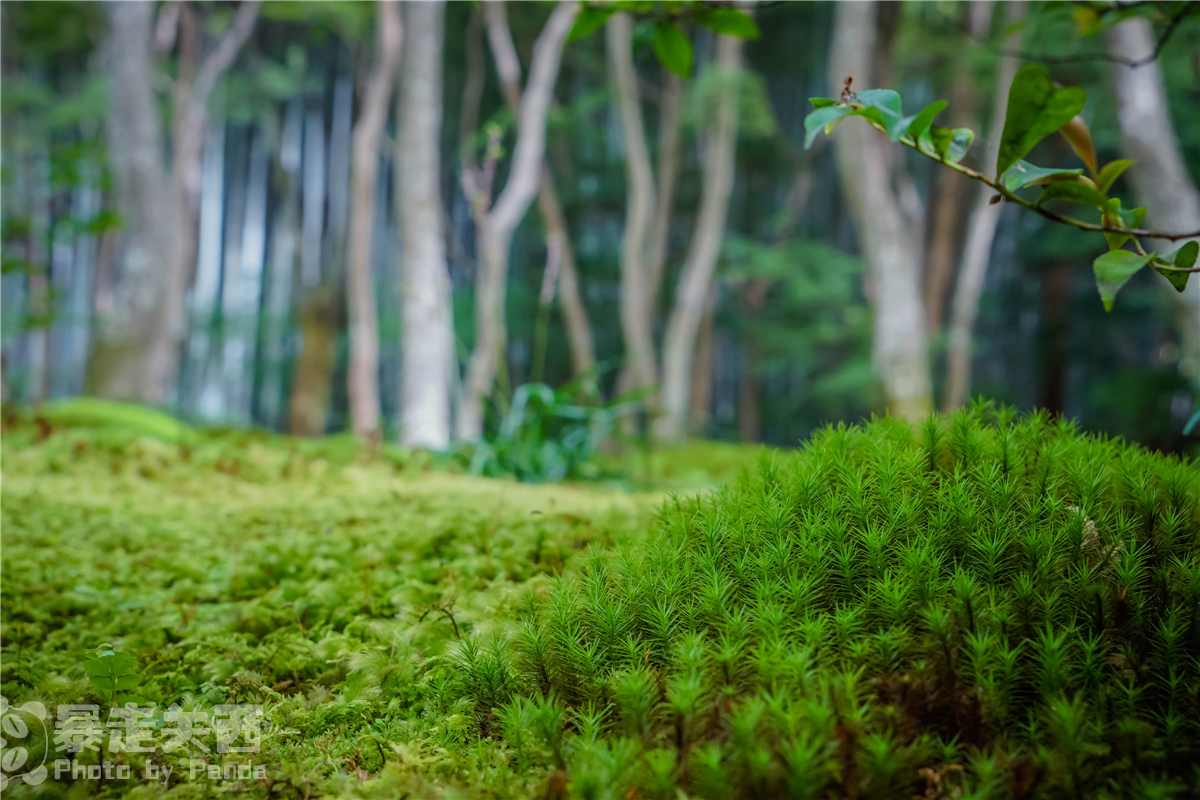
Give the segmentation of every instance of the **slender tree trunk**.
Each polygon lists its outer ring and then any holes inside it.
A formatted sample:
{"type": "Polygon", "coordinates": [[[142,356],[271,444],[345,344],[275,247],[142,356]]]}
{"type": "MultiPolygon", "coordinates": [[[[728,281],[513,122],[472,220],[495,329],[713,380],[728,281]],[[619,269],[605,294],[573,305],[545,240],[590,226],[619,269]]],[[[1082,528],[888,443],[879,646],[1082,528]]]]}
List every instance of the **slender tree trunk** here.
{"type": "Polygon", "coordinates": [[[627,182],[626,212],[621,248],[620,320],[628,361],[628,374],[624,388],[629,391],[651,386],[656,382],[656,372],[652,325],[651,279],[647,260],[655,203],[654,178],[645,136],[632,51],[632,18],[624,12],[613,15],[606,24],[608,63],[613,84],[614,98],[623,134],[627,182]]]}
{"type": "Polygon", "coordinates": [[[714,315],[715,293],[711,287],[705,304],[697,336],[693,366],[691,372],[689,435],[703,436],[710,414],[714,374],[713,366],[714,352],[714,315]]]}
{"type": "MultiPolygon", "coordinates": [[[[887,181],[890,173],[884,148],[894,146],[866,124],[853,120],[841,127],[834,142],[840,181],[853,215],[860,248],[874,278],[873,362],[892,412],[907,419],[918,419],[931,411],[931,391],[927,331],[921,296],[919,264],[914,243],[899,208],[899,200],[887,181]]],[[[876,4],[872,2],[838,3],[835,14],[830,71],[835,93],[840,93],[846,77],[852,76],[856,87],[873,87],[871,59],[876,37],[876,4]]]]}
{"type": "Polygon", "coordinates": [[[393,80],[400,54],[402,29],[399,4],[393,0],[376,4],[378,53],[365,87],[359,120],[353,131],[350,226],[347,283],[349,338],[348,390],[352,431],[358,436],[369,441],[378,440],[381,414],[379,388],[379,331],[375,294],[371,266],[371,248],[376,211],[379,148],[393,89],[393,80]]]}
{"type": "Polygon", "coordinates": [[[718,36],[714,67],[724,73],[713,119],[706,132],[703,158],[701,199],[694,232],[682,270],[665,336],[663,358],[662,402],[663,412],[656,425],[658,436],[677,439],[685,435],[689,402],[690,376],[696,339],[723,238],[729,200],[733,188],[738,119],[738,99],[734,74],[740,67],[742,41],[734,37],[718,36]]]}
{"type": "Polygon", "coordinates": [[[646,258],[649,283],[645,306],[648,316],[647,327],[653,330],[661,289],[665,274],[669,247],[670,226],[680,161],[680,134],[684,89],[683,81],[676,75],[664,69],[666,76],[660,107],[659,128],[659,158],[657,178],[657,192],[648,250],[646,258]]]}
{"type": "Polygon", "coordinates": [[[559,263],[558,292],[570,351],[573,374],[578,377],[587,373],[594,367],[596,360],[592,327],[583,301],[579,283],[579,274],[564,215],[548,169],[544,169],[537,202],[546,227],[547,246],[559,248],[559,263]]]}
{"type": "MultiPolygon", "coordinates": [[[[995,191],[980,185],[968,224],[968,230],[953,299],[947,357],[944,408],[950,412],[965,403],[970,384],[971,350],[973,333],[989,257],[1003,205],[990,203],[995,191]]],[[[1004,56],[1000,61],[995,89],[990,133],[984,158],[984,172],[994,169],[1006,111],[1009,88],[1018,67],[1016,57],[1004,56]]],[[[1024,2],[1014,2],[1007,5],[1005,24],[1011,24],[1021,19],[1024,13],[1024,2]]],[[[1019,40],[1019,33],[1013,33],[1004,44],[1009,48],[1015,47],[1019,40]]]]}
{"type": "Polygon", "coordinates": [[[440,450],[449,446],[451,430],[451,393],[456,366],[451,289],[446,260],[440,180],[440,142],[442,115],[442,76],[445,2],[411,3],[405,7],[409,34],[398,124],[400,135],[397,152],[400,169],[399,213],[403,244],[402,273],[401,444],[440,450]]]}
{"type": "MultiPolygon", "coordinates": [[[[946,293],[954,272],[955,257],[961,226],[961,209],[969,182],[965,177],[951,170],[939,170],[932,216],[932,227],[924,274],[924,301],[930,338],[936,336],[941,329],[946,293]]],[[[975,101],[977,77],[964,59],[958,59],[950,92],[950,107],[955,126],[979,130],[975,101]]],[[[969,5],[966,11],[968,32],[975,39],[986,35],[993,8],[992,0],[980,0],[969,5]]]]}
{"type": "MultiPolygon", "coordinates": [[[[548,249],[554,249],[558,256],[551,262],[558,265],[557,284],[572,361],[573,374],[579,377],[595,365],[594,339],[590,322],[580,293],[577,267],[565,219],[549,167],[543,164],[537,197],[538,208],[543,220],[548,249]]],[[[521,102],[521,67],[506,15],[498,8],[487,14],[487,32],[506,102],[515,115],[519,113],[521,102]]]]}
{"type": "MultiPolygon", "coordinates": [[[[1194,179],[1189,175],[1171,119],[1161,69],[1157,61],[1134,69],[1117,63],[1112,64],[1112,83],[1117,102],[1122,148],[1137,163],[1127,173],[1141,204],[1147,207],[1148,226],[1164,230],[1193,230],[1200,227],[1200,192],[1194,179]]],[[[1180,372],[1195,386],[1200,380],[1200,279],[1193,275],[1184,293],[1178,293],[1163,281],[1163,289],[1171,298],[1181,343],[1180,372]]],[[[1156,39],[1153,29],[1144,18],[1132,18],[1106,31],[1108,51],[1112,56],[1130,60],[1143,59],[1154,52],[1156,39]]],[[[1177,242],[1165,248],[1171,253],[1185,242],[1177,242]]]]}
{"type": "MultiPolygon", "coordinates": [[[[475,317],[476,343],[468,365],[463,398],[457,421],[459,439],[470,440],[479,438],[483,430],[483,403],[492,388],[505,347],[504,305],[509,253],[513,233],[536,195],[540,184],[545,144],[546,120],[561,61],[562,51],[578,10],[577,3],[567,2],[556,7],[534,45],[527,86],[521,99],[516,141],[506,185],[493,206],[479,217],[478,236],[482,258],[477,276],[475,317]]],[[[500,3],[484,4],[484,14],[504,13],[500,3]]]]}
{"type": "Polygon", "coordinates": [[[289,408],[288,433],[299,436],[319,436],[325,432],[332,386],[331,377],[336,366],[336,340],[341,307],[344,302],[336,289],[326,284],[308,289],[299,310],[299,323],[302,339],[302,347],[295,364],[289,408]]]}

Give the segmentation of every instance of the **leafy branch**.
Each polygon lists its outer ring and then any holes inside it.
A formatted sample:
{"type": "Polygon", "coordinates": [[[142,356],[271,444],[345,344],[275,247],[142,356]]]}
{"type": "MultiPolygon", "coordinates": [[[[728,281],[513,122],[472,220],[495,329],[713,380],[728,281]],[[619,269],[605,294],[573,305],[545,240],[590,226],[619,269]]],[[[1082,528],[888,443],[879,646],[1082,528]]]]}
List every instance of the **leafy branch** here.
{"type": "Polygon", "coordinates": [[[1144,250],[1138,238],[1175,241],[1200,237],[1200,231],[1176,233],[1141,228],[1147,209],[1123,209],[1120,198],[1107,196],[1114,181],[1134,162],[1121,159],[1099,167],[1089,128],[1079,115],[1088,97],[1081,87],[1055,87],[1045,67],[1034,65],[1019,70],[1010,88],[1005,119],[998,150],[995,178],[959,164],[974,140],[974,133],[968,128],[946,129],[933,124],[933,119],[948,106],[945,101],[934,102],[913,116],[903,116],[901,96],[893,90],[875,89],[854,93],[848,77],[840,99],[811,98],[815,110],[805,118],[807,149],[822,129],[829,135],[844,118],[857,115],[892,139],[971,179],[981,182],[998,192],[992,202],[1009,201],[1057,223],[1105,235],[1109,251],[1093,261],[1096,284],[1106,310],[1110,310],[1117,291],[1140,269],[1149,265],[1182,293],[1191,273],[1200,271],[1195,265],[1200,244],[1188,242],[1169,258],[1144,250]],[[1022,159],[1037,143],[1054,132],[1060,132],[1087,167],[1090,176],[1083,175],[1083,169],[1042,168],[1022,159]],[[1044,204],[1051,201],[1066,202],[1098,209],[1101,222],[1092,223],[1046,209],[1044,204]],[[1042,192],[1035,200],[1023,197],[1016,192],[1036,185],[1042,192]],[[1136,252],[1122,249],[1131,240],[1136,252]]]}

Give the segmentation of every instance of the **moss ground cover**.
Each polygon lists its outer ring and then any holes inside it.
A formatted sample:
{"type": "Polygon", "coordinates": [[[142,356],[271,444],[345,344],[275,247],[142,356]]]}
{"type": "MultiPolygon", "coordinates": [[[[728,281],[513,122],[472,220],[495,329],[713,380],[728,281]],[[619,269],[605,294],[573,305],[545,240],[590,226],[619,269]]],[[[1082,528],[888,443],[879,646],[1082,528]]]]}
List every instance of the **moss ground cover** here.
{"type": "Polygon", "coordinates": [[[705,459],[742,476],[715,492],[670,496],[574,486],[535,486],[449,474],[403,452],[367,452],[346,439],[304,442],[257,434],[162,436],[160,426],[81,428],[11,419],[3,440],[3,655],[0,690],[11,703],[92,704],[107,702],[87,668],[101,644],[132,657],[138,678],[117,700],[153,709],[148,724],[165,728],[164,711],[209,712],[226,703],[263,706],[259,753],[154,752],[83,751],[74,762],[160,768],[155,780],[12,782],[4,794],[206,797],[938,797],[1055,798],[1198,796],[1200,649],[1200,487],[1195,466],[1075,432],[1069,425],[982,407],[918,427],[887,420],[823,431],[794,454],[752,452],[753,468],[740,471],[735,450],[683,449],[681,466],[651,461],[659,476],[674,481],[705,459]],[[236,767],[265,766],[263,775],[240,779],[236,767]]]}
{"type": "Polygon", "coordinates": [[[144,775],[146,761],[173,768],[171,779],[152,785],[143,780],[48,781],[34,788],[15,781],[5,790],[51,796],[148,794],[185,797],[227,794],[278,797],[347,796],[507,796],[534,792],[539,775],[524,779],[508,766],[504,742],[480,741],[451,654],[459,642],[509,625],[524,594],[558,574],[592,543],[608,546],[644,533],[662,496],[566,486],[535,486],[428,471],[422,460],[369,452],[342,438],[310,443],[257,434],[188,436],[184,445],[163,441],[158,427],[61,428],[55,423],[12,420],[4,436],[2,518],[3,659],[0,692],[15,706],[34,700],[50,707],[101,702],[84,669],[90,651],[105,642],[136,659],[140,682],[123,697],[156,708],[156,724],[170,704],[201,712],[222,704],[261,704],[266,709],[261,754],[207,756],[209,764],[266,764],[266,780],[209,780],[189,774],[190,761],[207,755],[189,745],[166,755],[83,751],[75,762],[131,765],[134,776],[144,775]]]}
{"type": "Polygon", "coordinates": [[[915,427],[889,420],[822,431],[797,454],[764,459],[756,473],[715,493],[666,505],[652,540],[610,550],[590,549],[580,570],[557,577],[527,607],[510,639],[471,641],[459,654],[480,737],[504,737],[520,762],[542,764],[581,797],[870,797],[1072,798],[1197,796],[1200,785],[1198,474],[1194,466],[1075,432],[1071,425],[982,407],[915,427]]]}

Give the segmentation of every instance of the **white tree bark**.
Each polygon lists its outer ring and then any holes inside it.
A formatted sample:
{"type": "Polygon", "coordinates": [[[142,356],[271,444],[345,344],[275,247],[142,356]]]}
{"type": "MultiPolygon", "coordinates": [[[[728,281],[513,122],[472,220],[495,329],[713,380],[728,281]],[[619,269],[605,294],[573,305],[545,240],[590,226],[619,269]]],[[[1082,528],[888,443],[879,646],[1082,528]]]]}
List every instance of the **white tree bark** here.
{"type": "Polygon", "coordinates": [[[624,12],[613,15],[606,24],[608,62],[625,151],[627,186],[625,225],[621,245],[621,276],[620,317],[628,363],[624,390],[634,390],[653,385],[657,380],[652,326],[651,276],[647,259],[650,249],[655,200],[653,172],[645,135],[632,50],[632,18],[624,12]]]}
{"type": "MultiPolygon", "coordinates": [[[[989,258],[1003,204],[991,204],[996,192],[985,186],[980,186],[973,210],[968,220],[968,231],[953,297],[947,356],[944,409],[950,412],[962,406],[969,392],[973,329],[977,315],[989,258]]],[[[988,138],[983,171],[988,175],[996,163],[1007,105],[1009,89],[1019,65],[1016,57],[1002,56],[999,64],[992,111],[992,130],[988,138]]],[[[1024,16],[1024,2],[1008,3],[1005,23],[1012,24],[1024,16]]],[[[1014,50],[1020,39],[1019,32],[1015,32],[1005,41],[1006,48],[1014,50]]]]}
{"type": "Polygon", "coordinates": [[[393,90],[393,81],[400,55],[402,32],[399,4],[393,0],[377,3],[377,52],[376,61],[367,80],[359,119],[353,130],[352,178],[347,287],[349,334],[348,390],[352,431],[359,437],[372,442],[379,437],[380,405],[379,382],[379,328],[370,257],[375,218],[380,143],[393,90]]]}
{"type": "MultiPolygon", "coordinates": [[[[578,272],[563,212],[548,166],[544,164],[538,189],[537,202],[544,224],[548,250],[556,252],[558,269],[557,284],[571,356],[573,372],[577,377],[585,373],[595,365],[594,337],[579,287],[578,272]]],[[[499,4],[487,12],[486,19],[488,37],[507,104],[515,115],[520,112],[521,101],[521,67],[503,5],[499,4]]]]}
{"type": "Polygon", "coordinates": [[[724,73],[714,115],[705,134],[700,208],[668,322],[663,351],[662,413],[656,424],[656,434],[666,438],[682,438],[686,433],[690,401],[691,373],[697,338],[723,237],[730,194],[733,188],[738,119],[737,85],[734,76],[740,65],[742,41],[734,37],[718,36],[714,67],[724,73]]]}
{"type": "MultiPolygon", "coordinates": [[[[468,365],[462,402],[456,422],[458,438],[465,440],[478,440],[483,428],[483,401],[491,390],[505,346],[504,304],[509,250],[514,231],[536,195],[540,184],[545,144],[546,120],[559,70],[563,47],[578,10],[577,2],[565,2],[556,7],[534,45],[528,80],[518,115],[517,137],[506,185],[493,206],[477,219],[480,260],[476,283],[475,346],[468,365]]],[[[504,12],[496,3],[485,3],[485,14],[504,12]]]]}
{"type": "MultiPolygon", "coordinates": [[[[1158,61],[1134,68],[1114,63],[1112,67],[1113,90],[1117,100],[1122,146],[1126,155],[1137,161],[1126,174],[1132,182],[1139,203],[1147,208],[1147,227],[1171,231],[1188,231],[1200,228],[1200,192],[1194,179],[1189,175],[1171,119],[1161,70],[1158,61]]],[[[1194,385],[1200,380],[1200,279],[1194,274],[1184,293],[1178,293],[1163,281],[1163,291],[1169,294],[1181,340],[1180,372],[1194,385]]],[[[1129,60],[1144,59],[1155,51],[1156,39],[1149,22],[1142,18],[1132,18],[1106,31],[1107,47],[1110,55],[1129,60]]],[[[1185,243],[1153,242],[1146,247],[1158,247],[1172,253],[1185,243]]]]}
{"type": "Polygon", "coordinates": [[[402,445],[440,450],[449,446],[451,430],[451,393],[456,365],[450,281],[446,261],[440,181],[440,139],[443,101],[442,76],[445,2],[440,1],[406,4],[408,36],[399,119],[400,138],[397,149],[401,176],[398,210],[403,242],[402,267],[402,336],[400,424],[402,445]]]}
{"type": "MultiPolygon", "coordinates": [[[[890,185],[885,148],[895,146],[864,122],[852,119],[840,126],[834,141],[840,183],[853,214],[859,246],[874,279],[873,361],[892,413],[908,419],[918,419],[931,411],[931,390],[927,332],[915,244],[900,211],[897,195],[890,185]]],[[[874,87],[871,59],[876,39],[876,4],[872,2],[849,2],[837,4],[831,48],[830,75],[836,97],[841,91],[846,78],[852,76],[855,88],[864,89],[874,87]]]]}

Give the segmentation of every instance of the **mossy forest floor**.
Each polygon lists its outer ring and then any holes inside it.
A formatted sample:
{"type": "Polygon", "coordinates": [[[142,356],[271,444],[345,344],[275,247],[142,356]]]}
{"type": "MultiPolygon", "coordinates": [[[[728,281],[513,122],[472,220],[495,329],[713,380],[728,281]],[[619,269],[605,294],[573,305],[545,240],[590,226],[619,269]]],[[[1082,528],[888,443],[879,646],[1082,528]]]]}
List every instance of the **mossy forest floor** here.
{"type": "MultiPolygon", "coordinates": [[[[754,460],[759,449],[700,444],[629,465],[639,485],[532,485],[478,478],[432,468],[429,459],[367,450],[342,437],[309,442],[259,434],[220,434],[181,446],[130,430],[58,427],[25,415],[9,418],[3,439],[2,551],[3,695],[13,708],[34,700],[48,708],[51,726],[59,705],[99,705],[109,714],[85,672],[84,663],[102,643],[134,656],[140,681],[119,699],[154,707],[152,753],[117,752],[105,731],[100,751],[58,752],[50,730],[47,780],[33,787],[14,779],[4,794],[206,797],[241,795],[269,797],[510,797],[544,792],[546,772],[520,774],[496,742],[478,740],[472,703],[463,696],[450,656],[459,640],[504,630],[520,604],[593,544],[611,545],[638,540],[650,527],[665,490],[694,491],[754,460]],[[209,711],[221,704],[263,705],[266,717],[259,753],[216,755],[189,744],[165,754],[162,712],[176,703],[184,710],[209,711]],[[104,763],[131,767],[129,779],[54,780],[56,758],[73,768],[104,763]],[[265,766],[266,778],[237,780],[236,766],[265,766]],[[147,762],[159,770],[157,780],[145,780],[147,762]],[[213,764],[223,767],[220,780],[207,777],[213,764]]],[[[46,747],[27,746],[30,766],[40,760],[46,747]]]]}
{"type": "Polygon", "coordinates": [[[846,798],[853,800],[1126,800],[1200,797],[1200,473],[1194,464],[1077,431],[1070,422],[983,404],[913,425],[890,419],[824,429],[790,454],[706,444],[601,463],[599,474],[625,473],[625,483],[543,486],[467,477],[424,456],[337,439],[301,441],[259,433],[201,433],[143,415],[85,428],[62,416],[7,415],[3,442],[2,671],[5,795],[214,798],[527,798],[603,800],[846,798]],[[35,717],[49,708],[51,729],[35,717]]]}

